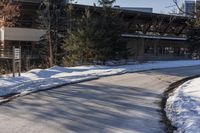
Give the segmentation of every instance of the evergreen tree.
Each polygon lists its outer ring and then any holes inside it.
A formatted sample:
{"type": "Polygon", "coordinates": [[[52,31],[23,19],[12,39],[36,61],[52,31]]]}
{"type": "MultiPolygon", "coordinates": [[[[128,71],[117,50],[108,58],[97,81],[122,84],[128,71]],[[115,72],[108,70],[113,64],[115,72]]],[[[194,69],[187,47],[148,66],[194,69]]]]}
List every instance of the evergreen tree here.
{"type": "Polygon", "coordinates": [[[191,27],[188,32],[188,41],[190,45],[189,50],[191,54],[192,59],[193,58],[197,58],[195,59],[200,58],[200,29],[196,27],[191,27]]]}
{"type": "Polygon", "coordinates": [[[121,10],[116,10],[118,9],[112,10],[114,9],[109,6],[107,6],[108,4],[111,5],[116,1],[114,0],[99,0],[100,5],[104,6],[103,7],[103,10],[101,15],[99,17],[99,21],[101,26],[100,30],[104,33],[101,44],[99,46],[99,53],[98,53],[100,60],[104,62],[108,60],[113,60],[117,59],[126,58],[127,49],[125,44],[126,44],[125,40],[122,39],[121,35],[123,31],[123,20],[121,16],[120,17],[121,10]]]}
{"type": "MultiPolygon", "coordinates": [[[[109,6],[103,6],[100,14],[91,13],[90,9],[86,9],[84,13],[80,18],[76,16],[70,19],[76,20],[74,22],[73,20],[73,25],[68,32],[64,46],[66,52],[65,61],[69,64],[85,64],[92,63],[95,61],[99,61],[104,63],[109,60],[119,59],[121,58],[125,58],[126,52],[126,47],[125,43],[121,37],[122,29],[123,29],[122,25],[122,20],[120,16],[120,10],[114,10],[109,6]]],[[[102,4],[105,5],[107,4],[102,4]]]]}
{"type": "Polygon", "coordinates": [[[193,20],[192,18],[191,21],[187,24],[189,24],[189,28],[187,36],[188,36],[188,41],[190,44],[189,50],[191,54],[192,58],[200,58],[200,3],[198,2],[197,1],[196,8],[196,13],[193,15],[195,16],[193,20]]]}
{"type": "Polygon", "coordinates": [[[63,43],[63,39],[65,31],[65,25],[63,20],[64,20],[66,16],[65,7],[65,1],[63,0],[43,0],[43,2],[41,4],[39,11],[39,19],[41,23],[41,27],[47,30],[45,35],[41,38],[40,44],[40,50],[39,52],[43,59],[48,62],[48,66],[51,67],[56,64],[59,65],[61,61],[61,55],[62,51],[61,44],[63,43]]]}
{"type": "Polygon", "coordinates": [[[96,40],[99,38],[100,34],[98,30],[96,30],[97,26],[97,20],[94,18],[89,10],[90,9],[85,9],[85,10],[84,14],[80,17],[72,18],[70,19],[76,19],[76,22],[73,22],[73,27],[70,27],[68,30],[68,35],[66,38],[64,46],[63,46],[66,52],[66,55],[64,60],[66,65],[83,64],[87,64],[93,61],[94,60],[95,52],[95,46],[98,41],[96,40]]]}

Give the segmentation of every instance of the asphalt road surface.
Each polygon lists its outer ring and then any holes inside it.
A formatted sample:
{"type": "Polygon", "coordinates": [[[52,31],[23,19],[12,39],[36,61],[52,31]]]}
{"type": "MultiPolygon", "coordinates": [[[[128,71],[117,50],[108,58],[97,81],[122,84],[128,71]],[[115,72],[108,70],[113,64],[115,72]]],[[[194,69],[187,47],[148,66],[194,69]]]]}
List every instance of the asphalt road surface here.
{"type": "Polygon", "coordinates": [[[159,105],[164,89],[171,83],[189,76],[200,74],[200,66],[191,67],[167,69],[149,71],[102,78],[97,80],[71,85],[51,90],[36,93],[19,98],[7,103],[0,105],[0,133],[165,133],[164,125],[161,121],[161,114],[159,105]]]}

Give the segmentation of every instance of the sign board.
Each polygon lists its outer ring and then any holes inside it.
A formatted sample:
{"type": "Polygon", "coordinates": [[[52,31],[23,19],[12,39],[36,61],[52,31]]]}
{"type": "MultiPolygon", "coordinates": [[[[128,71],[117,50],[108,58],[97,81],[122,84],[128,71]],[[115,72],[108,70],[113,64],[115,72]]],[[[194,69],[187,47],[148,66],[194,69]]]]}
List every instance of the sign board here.
{"type": "Polygon", "coordinates": [[[15,77],[15,73],[18,68],[18,76],[21,76],[21,47],[17,48],[16,49],[13,45],[13,77],[15,77]]]}
{"type": "Polygon", "coordinates": [[[21,51],[20,48],[15,48],[14,51],[14,59],[19,60],[20,58],[21,51]]]}

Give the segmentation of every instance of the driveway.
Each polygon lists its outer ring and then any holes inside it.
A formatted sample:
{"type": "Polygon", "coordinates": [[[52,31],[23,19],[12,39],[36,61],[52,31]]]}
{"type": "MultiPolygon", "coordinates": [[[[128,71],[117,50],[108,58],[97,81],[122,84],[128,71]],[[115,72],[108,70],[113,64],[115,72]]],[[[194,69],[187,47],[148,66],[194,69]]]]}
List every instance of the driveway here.
{"type": "Polygon", "coordinates": [[[186,77],[198,74],[200,74],[200,66],[196,66],[194,67],[190,67],[167,69],[149,71],[102,78],[101,79],[82,83],[70,85],[51,90],[36,93],[15,99],[15,100],[0,106],[0,133],[165,133],[164,125],[161,121],[161,114],[159,104],[161,100],[163,91],[171,83],[186,77]]]}

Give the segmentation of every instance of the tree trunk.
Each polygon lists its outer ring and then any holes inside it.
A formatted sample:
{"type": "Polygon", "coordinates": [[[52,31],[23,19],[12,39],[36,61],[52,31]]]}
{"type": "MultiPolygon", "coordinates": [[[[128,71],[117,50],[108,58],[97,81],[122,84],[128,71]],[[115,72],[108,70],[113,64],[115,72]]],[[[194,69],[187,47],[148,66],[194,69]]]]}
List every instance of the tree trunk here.
{"type": "Polygon", "coordinates": [[[53,54],[52,43],[51,38],[51,34],[50,32],[48,36],[50,37],[48,37],[49,41],[48,39],[49,43],[49,67],[52,67],[53,65],[53,54]]]}
{"type": "Polygon", "coordinates": [[[50,7],[52,6],[49,6],[53,3],[50,2],[50,0],[47,2],[49,3],[48,12],[48,16],[49,22],[47,22],[48,24],[48,33],[47,31],[48,35],[49,49],[49,67],[52,67],[53,65],[53,51],[52,46],[51,31],[51,11],[50,7]]]}

